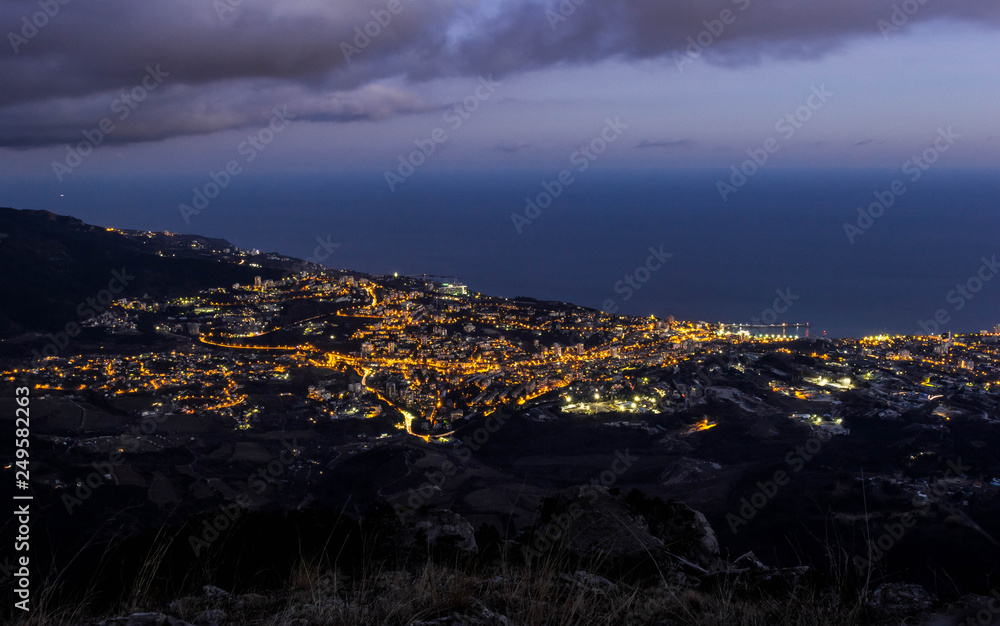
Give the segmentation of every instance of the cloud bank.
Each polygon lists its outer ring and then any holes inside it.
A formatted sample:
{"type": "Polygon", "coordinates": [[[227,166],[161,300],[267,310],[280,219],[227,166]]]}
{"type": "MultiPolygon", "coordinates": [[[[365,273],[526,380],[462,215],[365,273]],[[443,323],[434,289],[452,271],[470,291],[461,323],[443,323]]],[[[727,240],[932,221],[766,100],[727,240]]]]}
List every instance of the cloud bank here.
{"type": "Polygon", "coordinates": [[[775,59],[816,59],[859,38],[895,37],[919,23],[935,20],[971,21],[992,29],[1000,26],[1000,5],[980,0],[751,0],[704,0],[674,3],[661,0],[413,0],[171,0],[155,3],[132,0],[0,0],[0,22],[8,45],[0,61],[0,146],[25,147],[79,141],[81,131],[112,115],[112,107],[139,87],[151,66],[169,75],[138,104],[130,120],[123,120],[109,141],[138,142],[252,126],[267,121],[274,106],[287,106],[303,121],[377,120],[425,111],[443,103],[427,103],[404,88],[386,86],[387,81],[419,82],[459,76],[504,76],[563,65],[587,65],[609,60],[648,60],[682,55],[701,32],[718,27],[725,10],[733,16],[702,54],[709,62],[735,66],[775,59]]]}

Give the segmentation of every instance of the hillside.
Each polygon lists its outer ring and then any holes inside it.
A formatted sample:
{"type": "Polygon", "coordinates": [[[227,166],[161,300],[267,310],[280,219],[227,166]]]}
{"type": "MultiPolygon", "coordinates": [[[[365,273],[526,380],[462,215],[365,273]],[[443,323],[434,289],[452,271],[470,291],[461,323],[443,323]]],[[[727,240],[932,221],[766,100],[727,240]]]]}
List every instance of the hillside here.
{"type": "Polygon", "coordinates": [[[151,237],[143,233],[109,229],[87,224],[78,219],[42,211],[0,208],[0,233],[8,236],[0,238],[0,310],[0,338],[9,338],[29,332],[52,332],[60,330],[68,323],[85,319],[94,307],[86,302],[110,287],[116,291],[122,282],[121,297],[149,295],[156,297],[166,297],[234,283],[252,282],[255,276],[275,278],[302,262],[278,255],[252,255],[223,240],[195,236],[158,233],[151,237]]]}

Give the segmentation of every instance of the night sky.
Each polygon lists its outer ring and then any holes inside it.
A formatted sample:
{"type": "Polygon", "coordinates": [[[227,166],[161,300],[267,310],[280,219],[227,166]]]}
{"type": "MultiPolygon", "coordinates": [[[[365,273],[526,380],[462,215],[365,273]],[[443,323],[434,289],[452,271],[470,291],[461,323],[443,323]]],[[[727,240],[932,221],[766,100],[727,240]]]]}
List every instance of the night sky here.
{"type": "Polygon", "coordinates": [[[952,125],[964,138],[961,152],[950,157],[948,167],[993,167],[1000,127],[995,105],[1000,99],[999,5],[981,0],[843,0],[835,2],[776,0],[711,0],[673,3],[656,0],[485,0],[285,0],[278,2],[251,0],[53,2],[47,16],[40,2],[3,0],[0,5],[7,46],[0,59],[0,165],[5,180],[33,179],[61,194],[53,161],[73,164],[66,147],[93,137],[104,117],[115,126],[63,181],[104,174],[186,174],[217,170],[233,157],[240,143],[269,124],[277,107],[295,118],[253,166],[256,173],[395,170],[399,158],[439,127],[448,135],[423,168],[433,170],[563,167],[573,149],[597,136],[609,115],[629,126],[621,144],[601,157],[600,168],[727,168],[775,133],[776,122],[805,104],[814,87],[834,94],[775,156],[774,166],[895,167],[929,143],[938,128],[952,125]],[[494,82],[487,99],[475,96],[481,79],[494,82]],[[472,105],[455,128],[455,106],[472,105]]]}

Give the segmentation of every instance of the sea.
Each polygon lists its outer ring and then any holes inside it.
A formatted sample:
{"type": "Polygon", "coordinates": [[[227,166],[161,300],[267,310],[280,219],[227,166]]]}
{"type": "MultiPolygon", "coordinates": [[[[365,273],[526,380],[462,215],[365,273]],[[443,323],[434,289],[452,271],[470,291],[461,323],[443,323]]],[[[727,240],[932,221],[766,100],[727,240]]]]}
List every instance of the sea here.
{"type": "Polygon", "coordinates": [[[733,182],[724,170],[656,171],[587,171],[562,184],[557,171],[497,171],[417,172],[391,190],[381,172],[282,173],[236,179],[187,220],[179,209],[210,181],[209,177],[96,177],[40,186],[24,181],[4,181],[2,202],[18,208],[45,209],[103,226],[189,233],[225,238],[240,247],[324,259],[326,265],[378,274],[431,275],[491,295],[561,301],[620,313],[732,324],[809,324],[811,336],[852,337],[886,334],[991,331],[1000,321],[1000,177],[995,171],[929,170],[920,175],[894,170],[761,170],[723,196],[718,181],[733,182]]]}

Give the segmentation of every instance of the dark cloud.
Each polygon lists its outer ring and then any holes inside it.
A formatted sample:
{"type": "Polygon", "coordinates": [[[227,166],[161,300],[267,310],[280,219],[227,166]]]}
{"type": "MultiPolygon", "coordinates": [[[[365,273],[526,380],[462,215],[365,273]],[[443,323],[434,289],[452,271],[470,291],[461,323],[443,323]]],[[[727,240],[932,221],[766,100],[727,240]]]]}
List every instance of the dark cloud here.
{"type": "MultiPolygon", "coordinates": [[[[731,65],[754,63],[765,57],[816,58],[857,37],[881,37],[878,20],[890,20],[898,0],[704,0],[697,3],[672,3],[661,0],[589,0],[578,6],[569,0],[561,4],[577,7],[571,15],[559,15],[560,0],[400,0],[398,14],[387,13],[388,0],[243,0],[230,10],[218,11],[236,0],[172,0],[164,3],[117,0],[61,3],[57,14],[36,19],[42,27],[23,26],[41,11],[34,0],[0,0],[0,32],[7,31],[8,50],[0,59],[0,146],[69,142],[94,123],[120,93],[140,83],[148,66],[160,65],[171,74],[160,90],[150,94],[129,131],[122,127],[115,141],[145,141],[181,134],[205,133],[259,123],[273,105],[302,106],[313,119],[373,119],[422,110],[426,105],[410,95],[377,86],[390,78],[402,76],[414,81],[465,75],[504,75],[563,64],[587,64],[609,59],[647,59],[685,54],[686,47],[725,9],[736,17],[699,55],[712,62],[731,65]]],[[[924,3],[903,28],[934,19],[968,20],[995,27],[1000,23],[1000,6],[980,0],[952,0],[924,3]]]]}
{"type": "MultiPolygon", "coordinates": [[[[865,36],[882,38],[878,20],[890,21],[900,0],[840,0],[832,3],[819,0],[707,0],[694,3],[677,3],[660,0],[587,0],[563,20],[548,18],[559,14],[559,4],[576,5],[571,1],[563,3],[553,0],[543,3],[528,1],[512,2],[501,18],[482,26],[482,36],[463,42],[459,56],[439,61],[455,63],[455,69],[501,74],[562,63],[589,63],[610,58],[649,59],[677,53],[683,56],[691,42],[705,32],[702,42],[708,46],[694,52],[714,62],[736,65],[754,63],[766,56],[785,58],[816,58],[842,45],[850,38],[865,36]],[[732,12],[731,24],[722,26],[719,36],[708,34],[706,22],[717,21],[725,10],[732,12]]],[[[927,2],[912,16],[904,15],[904,30],[915,24],[934,19],[968,20],[1000,26],[1000,7],[977,0],[954,0],[946,2],[927,2]]]]}
{"type": "Polygon", "coordinates": [[[438,109],[408,92],[379,85],[370,85],[348,92],[319,93],[294,84],[273,85],[270,80],[266,85],[248,84],[195,87],[163,84],[158,98],[149,97],[140,102],[124,99],[118,92],[108,92],[76,101],[60,98],[40,103],[8,107],[0,121],[0,135],[8,147],[20,147],[81,142],[87,133],[106,144],[116,144],[158,140],[176,136],[204,134],[236,128],[249,128],[267,125],[278,110],[299,122],[378,120],[397,115],[438,109]]]}

